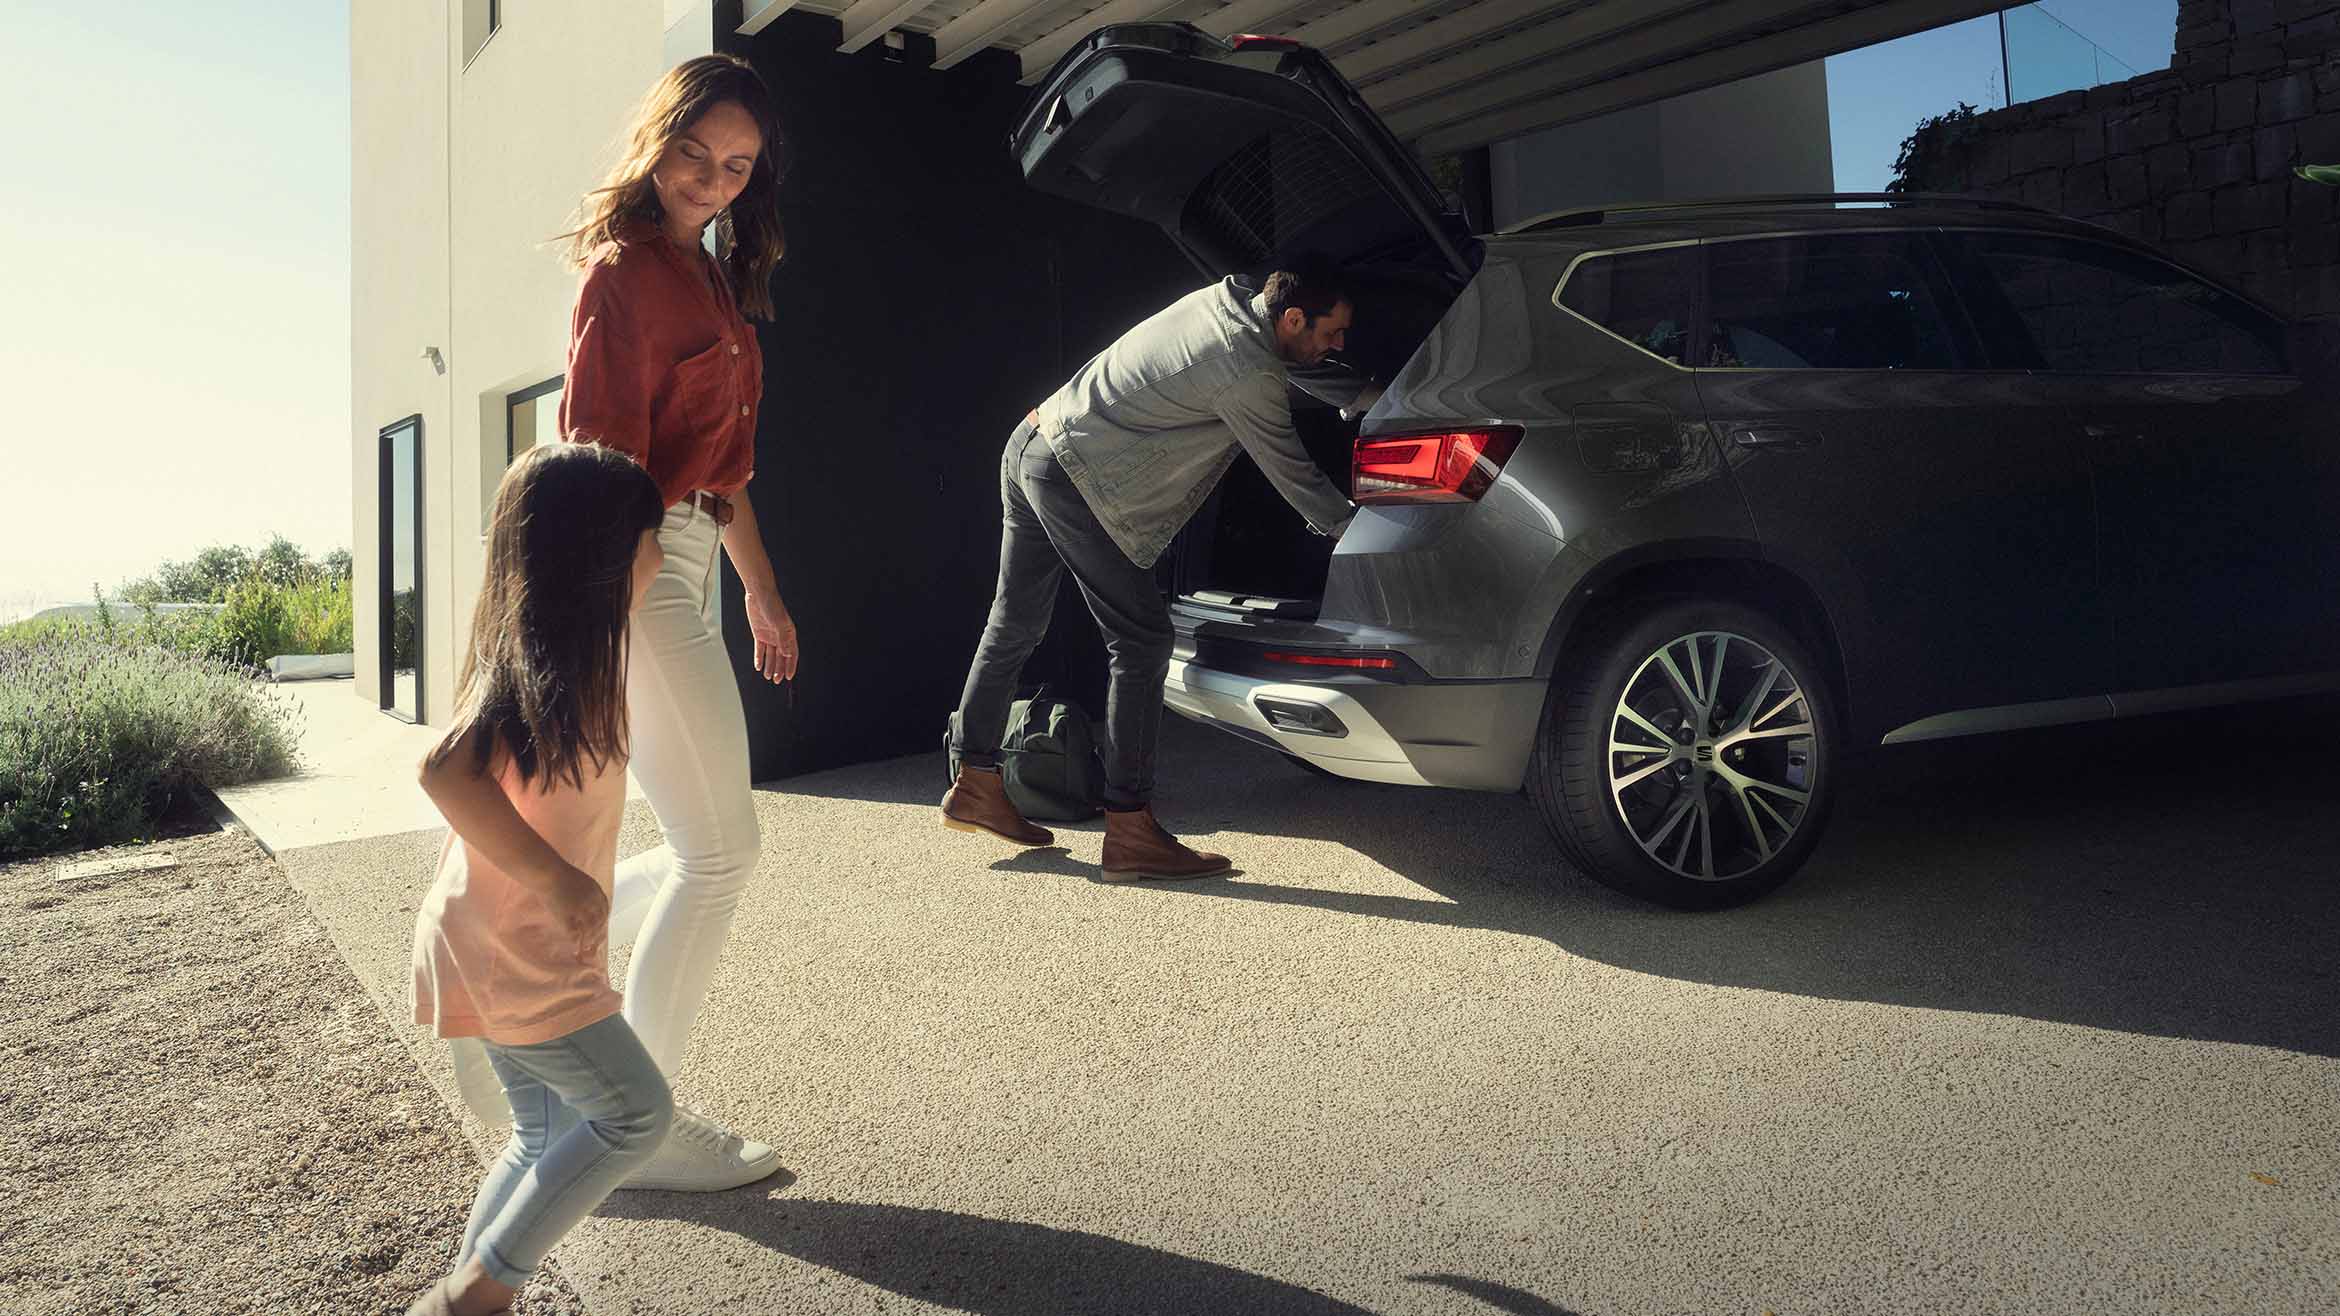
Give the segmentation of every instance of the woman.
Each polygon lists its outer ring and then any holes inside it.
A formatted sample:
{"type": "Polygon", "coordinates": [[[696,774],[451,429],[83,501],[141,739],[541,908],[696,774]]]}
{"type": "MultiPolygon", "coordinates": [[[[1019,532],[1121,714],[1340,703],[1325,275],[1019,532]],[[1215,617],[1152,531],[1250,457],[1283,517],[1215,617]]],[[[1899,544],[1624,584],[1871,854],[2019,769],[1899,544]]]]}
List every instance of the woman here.
{"type": "MultiPolygon", "coordinates": [[[[568,259],[585,273],[573,316],[560,428],[571,440],[597,442],[634,456],[656,481],[667,509],[658,535],[665,561],[633,619],[627,691],[633,771],[663,827],[665,844],[618,866],[612,904],[612,940],[638,927],[623,1015],[664,1074],[674,1076],[759,846],[742,701],[719,629],[718,543],[743,584],[756,674],[777,683],[796,674],[799,643],[747,498],[762,377],[761,349],[744,316],[772,317],[768,278],[785,250],[776,199],[781,141],[768,88],[743,60],[715,54],[688,61],[667,73],[637,110],[624,159],[584,202],[581,226],[566,236],[568,259]],[[711,228],[716,256],[702,246],[711,228]]],[[[779,1167],[772,1147],[744,1141],[700,1114],[678,1109],[670,1139],[628,1186],[711,1192],[760,1179],[779,1167]]]]}

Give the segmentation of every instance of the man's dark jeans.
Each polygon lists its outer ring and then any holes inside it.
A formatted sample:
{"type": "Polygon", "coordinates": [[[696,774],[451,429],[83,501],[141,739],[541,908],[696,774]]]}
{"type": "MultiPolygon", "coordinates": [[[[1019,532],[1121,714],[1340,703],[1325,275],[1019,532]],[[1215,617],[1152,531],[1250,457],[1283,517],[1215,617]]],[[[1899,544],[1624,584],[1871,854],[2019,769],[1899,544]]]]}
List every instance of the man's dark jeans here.
{"type": "Polygon", "coordinates": [[[1107,806],[1128,809],[1151,801],[1164,686],[1175,640],[1167,608],[1150,570],[1136,566],[1111,538],[1029,421],[1015,429],[1002,458],[1003,528],[999,576],[989,618],[967,678],[955,723],[962,762],[983,767],[998,766],[1000,743],[1022,667],[1049,628],[1062,574],[1068,567],[1106,639],[1110,679],[1103,751],[1107,806]]]}

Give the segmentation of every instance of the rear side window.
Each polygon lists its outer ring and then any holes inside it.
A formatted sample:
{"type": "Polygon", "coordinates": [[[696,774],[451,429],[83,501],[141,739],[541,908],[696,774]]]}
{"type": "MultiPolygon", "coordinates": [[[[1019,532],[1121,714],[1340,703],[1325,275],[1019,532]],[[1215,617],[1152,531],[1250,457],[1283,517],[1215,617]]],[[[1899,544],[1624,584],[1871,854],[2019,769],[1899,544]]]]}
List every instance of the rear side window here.
{"type": "Polygon", "coordinates": [[[1921,234],[1877,233],[1774,238],[1713,243],[1709,247],[1708,298],[1710,321],[1703,366],[1752,369],[1951,370],[1966,365],[1946,307],[1945,285],[1921,234]]]}
{"type": "Polygon", "coordinates": [[[1950,235],[1966,255],[1970,281],[1982,284],[1967,293],[1997,361],[2010,367],[2065,372],[2110,373],[2284,373],[2281,327],[2269,316],[2232,295],[2149,256],[2101,243],[2034,234],[1963,233],[1950,235]]]}
{"type": "Polygon", "coordinates": [[[1558,305],[1638,348],[1677,365],[1685,365],[1696,298],[1697,247],[1681,246],[1585,257],[1574,266],[1557,295],[1558,305]]]}

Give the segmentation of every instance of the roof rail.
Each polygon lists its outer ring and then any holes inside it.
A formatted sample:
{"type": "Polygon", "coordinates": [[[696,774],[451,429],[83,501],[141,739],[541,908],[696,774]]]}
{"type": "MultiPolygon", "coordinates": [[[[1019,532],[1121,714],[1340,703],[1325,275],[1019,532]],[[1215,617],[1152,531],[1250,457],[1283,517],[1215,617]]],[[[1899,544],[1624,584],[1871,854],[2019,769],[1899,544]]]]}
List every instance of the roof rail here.
{"type": "Polygon", "coordinates": [[[1771,194],[1630,203],[1554,211],[1533,217],[1501,230],[1506,235],[1558,228],[1592,226],[1617,218],[1636,218],[1681,211],[1831,204],[1862,204],[1926,206],[1961,206],[2045,214],[2055,213],[2026,203],[1955,194],[1914,193],[1837,193],[1771,194]]]}

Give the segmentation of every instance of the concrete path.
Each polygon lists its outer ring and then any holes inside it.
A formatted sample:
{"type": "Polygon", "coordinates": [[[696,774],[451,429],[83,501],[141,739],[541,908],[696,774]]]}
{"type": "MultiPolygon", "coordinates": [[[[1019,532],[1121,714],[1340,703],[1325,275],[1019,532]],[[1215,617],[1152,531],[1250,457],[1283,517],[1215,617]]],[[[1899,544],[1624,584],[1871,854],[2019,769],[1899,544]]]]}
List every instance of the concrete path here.
{"type": "MultiPolygon", "coordinates": [[[[267,850],[278,855],[309,847],[442,827],[440,815],[416,784],[417,764],[441,738],[441,731],[396,720],[357,695],[354,680],[344,678],[282,683],[268,687],[269,694],[294,706],[302,734],[303,769],[293,777],[221,790],[218,797],[267,850]]],[[[640,799],[640,789],[629,775],[629,798],[640,799]]]]}
{"type": "MultiPolygon", "coordinates": [[[[1241,863],[1236,879],[1182,887],[1095,883],[1096,826],[1064,829],[1065,850],[1018,854],[935,826],[941,767],[932,755],[795,779],[758,794],[766,847],[678,1086],[685,1099],[783,1147],[787,1177],[725,1196],[623,1193],[563,1246],[567,1271],[598,1312],[1579,1313],[2311,1313],[2340,1309],[2340,993],[2330,705],[2245,719],[2077,731],[1894,755],[1859,770],[1818,858],[1795,885],[1748,910],[1693,918],[1636,905],[1561,871],[1524,800],[1333,783],[1174,718],[1165,742],[1165,819],[1241,863]]],[[[281,850],[285,865],[393,1019],[403,1016],[410,920],[439,838],[426,831],[281,850]]],[[[419,1058],[451,1095],[439,1048],[405,1030],[419,1058]]],[[[625,848],[651,844],[652,820],[635,804],[625,848]]]]}

